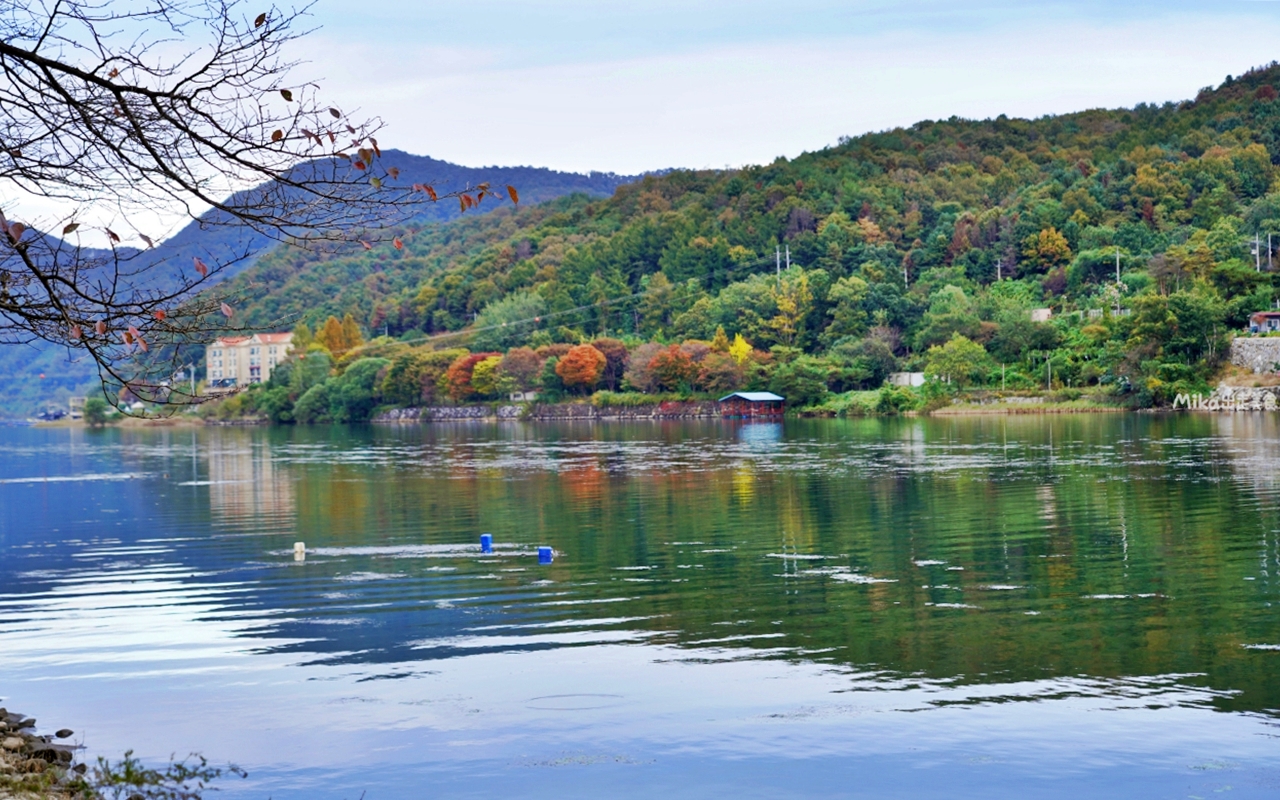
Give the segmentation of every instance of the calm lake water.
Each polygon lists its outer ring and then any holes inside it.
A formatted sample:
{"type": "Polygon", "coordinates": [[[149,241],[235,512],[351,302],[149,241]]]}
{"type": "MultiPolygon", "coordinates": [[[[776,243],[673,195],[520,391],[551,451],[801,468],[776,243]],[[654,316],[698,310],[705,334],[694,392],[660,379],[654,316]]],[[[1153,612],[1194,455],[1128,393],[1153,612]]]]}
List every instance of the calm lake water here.
{"type": "Polygon", "coordinates": [[[1280,797],[1280,423],[1274,415],[1180,416],[1112,415],[962,419],[535,425],[517,423],[353,428],[84,431],[0,429],[0,696],[8,707],[75,730],[91,756],[133,749],[149,760],[195,751],[248,768],[250,779],[224,783],[224,798],[619,797],[1280,797]],[[554,547],[554,564],[539,565],[536,546],[554,547]],[[494,554],[479,553],[480,533],[495,536],[494,554]],[[309,548],[302,564],[292,554],[299,539],[309,548]]]}

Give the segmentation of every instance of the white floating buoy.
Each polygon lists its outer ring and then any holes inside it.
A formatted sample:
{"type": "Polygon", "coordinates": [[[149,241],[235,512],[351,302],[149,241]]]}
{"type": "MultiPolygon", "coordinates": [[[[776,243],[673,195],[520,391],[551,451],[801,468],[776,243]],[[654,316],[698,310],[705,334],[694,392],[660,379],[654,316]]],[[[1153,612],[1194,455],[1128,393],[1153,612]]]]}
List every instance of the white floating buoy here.
{"type": "Polygon", "coordinates": [[[295,561],[305,561],[306,553],[306,547],[305,542],[300,541],[294,543],[294,555],[295,561]]]}

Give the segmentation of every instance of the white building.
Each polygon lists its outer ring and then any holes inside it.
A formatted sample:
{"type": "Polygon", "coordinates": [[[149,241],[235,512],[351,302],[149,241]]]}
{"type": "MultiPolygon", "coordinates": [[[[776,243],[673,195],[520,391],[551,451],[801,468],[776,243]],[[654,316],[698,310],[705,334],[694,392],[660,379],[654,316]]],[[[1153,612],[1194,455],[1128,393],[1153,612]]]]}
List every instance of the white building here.
{"type": "Polygon", "coordinates": [[[262,333],[249,336],[218,338],[206,348],[206,375],[209,389],[214,390],[242,387],[268,380],[276,365],[285,358],[291,349],[292,332],[280,333],[262,333]]]}

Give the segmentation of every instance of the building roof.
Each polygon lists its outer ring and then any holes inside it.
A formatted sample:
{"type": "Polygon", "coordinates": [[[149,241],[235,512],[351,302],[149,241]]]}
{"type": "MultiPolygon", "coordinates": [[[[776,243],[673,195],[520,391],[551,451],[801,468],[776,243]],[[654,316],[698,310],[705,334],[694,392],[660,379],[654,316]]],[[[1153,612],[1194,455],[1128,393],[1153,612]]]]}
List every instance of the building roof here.
{"type": "Polygon", "coordinates": [[[1250,318],[1280,318],[1280,311],[1260,311],[1252,314],[1250,318]]]}
{"type": "Polygon", "coordinates": [[[769,392],[736,392],[721,398],[718,402],[724,402],[735,398],[745,400],[749,402],[779,402],[784,401],[784,398],[776,394],[769,392]]]}
{"type": "Polygon", "coordinates": [[[261,344],[290,344],[293,336],[291,332],[282,333],[261,333],[243,336],[218,337],[210,346],[222,346],[227,347],[239,345],[254,340],[261,344]]]}

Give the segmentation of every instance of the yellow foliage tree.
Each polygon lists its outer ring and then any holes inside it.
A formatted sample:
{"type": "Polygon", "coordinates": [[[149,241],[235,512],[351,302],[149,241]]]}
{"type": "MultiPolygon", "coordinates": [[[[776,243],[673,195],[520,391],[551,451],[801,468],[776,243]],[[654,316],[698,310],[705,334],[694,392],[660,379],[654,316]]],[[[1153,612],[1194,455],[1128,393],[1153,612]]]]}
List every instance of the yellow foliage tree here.
{"type": "Polygon", "coordinates": [[[345,346],[343,351],[353,349],[361,346],[364,342],[361,332],[352,314],[348,312],[344,317],[342,323],[342,332],[343,342],[345,346]]]}
{"type": "Polygon", "coordinates": [[[1031,236],[1025,254],[1047,268],[1063,265],[1070,262],[1072,254],[1069,244],[1064,236],[1054,226],[1041,231],[1038,235],[1031,236]]]}
{"type": "Polygon", "coordinates": [[[346,350],[342,324],[337,318],[331,315],[327,319],[319,332],[315,337],[315,342],[321,345],[332,354],[338,354],[346,350]]]}
{"type": "Polygon", "coordinates": [[[812,308],[813,296],[808,284],[807,276],[800,274],[794,277],[789,276],[771,291],[778,312],[768,323],[773,330],[779,343],[788,346],[793,346],[797,339],[801,322],[812,308]]]}
{"type": "Polygon", "coordinates": [[[729,354],[739,366],[743,365],[751,353],[753,349],[749,342],[743,337],[741,333],[737,333],[733,342],[728,349],[729,354]]]}

